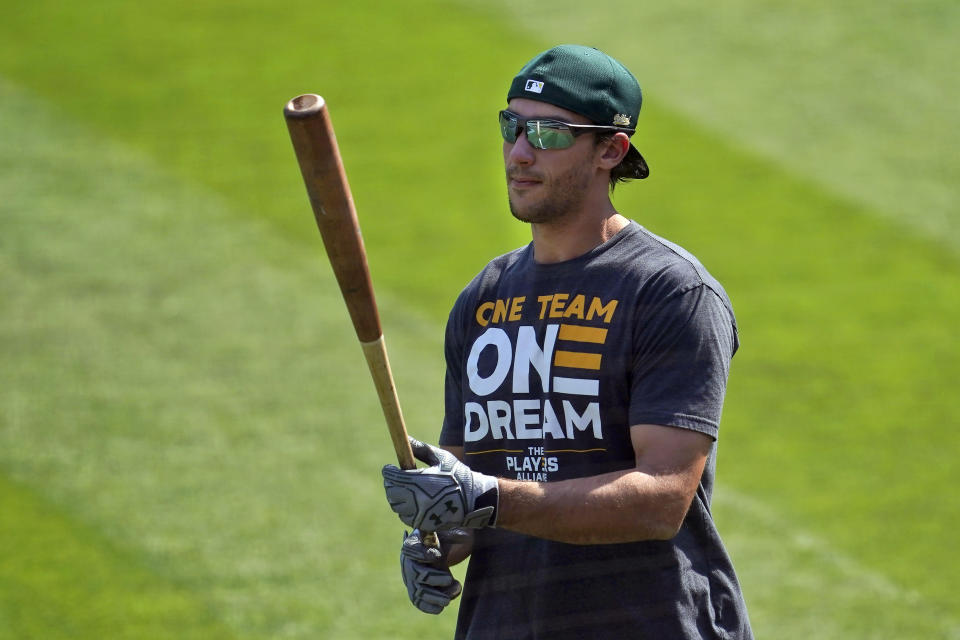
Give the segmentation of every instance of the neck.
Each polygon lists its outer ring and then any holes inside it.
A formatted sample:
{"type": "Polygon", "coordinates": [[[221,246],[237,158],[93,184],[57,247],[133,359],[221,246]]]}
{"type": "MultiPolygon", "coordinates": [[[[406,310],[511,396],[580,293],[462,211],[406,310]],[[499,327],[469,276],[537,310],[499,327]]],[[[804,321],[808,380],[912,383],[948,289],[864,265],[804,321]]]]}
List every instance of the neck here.
{"type": "Polygon", "coordinates": [[[542,264],[558,263],[578,257],[609,240],[628,224],[628,220],[618,213],[608,200],[607,207],[599,211],[565,218],[547,223],[535,223],[531,225],[535,262],[542,264]]]}

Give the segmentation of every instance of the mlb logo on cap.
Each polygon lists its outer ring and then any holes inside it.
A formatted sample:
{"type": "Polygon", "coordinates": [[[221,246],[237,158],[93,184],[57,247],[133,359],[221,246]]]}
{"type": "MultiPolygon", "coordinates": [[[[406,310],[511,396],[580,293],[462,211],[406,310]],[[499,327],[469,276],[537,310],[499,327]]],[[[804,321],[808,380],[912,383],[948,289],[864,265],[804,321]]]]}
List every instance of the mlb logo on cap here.
{"type": "Polygon", "coordinates": [[[525,89],[526,91],[541,94],[544,86],[544,82],[528,79],[526,82],[525,89]]]}

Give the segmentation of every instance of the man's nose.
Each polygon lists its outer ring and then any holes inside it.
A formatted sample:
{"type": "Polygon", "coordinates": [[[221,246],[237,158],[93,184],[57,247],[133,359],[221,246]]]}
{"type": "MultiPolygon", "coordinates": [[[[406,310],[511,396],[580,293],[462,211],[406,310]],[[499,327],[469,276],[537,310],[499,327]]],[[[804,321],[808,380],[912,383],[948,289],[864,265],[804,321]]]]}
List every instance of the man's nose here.
{"type": "Polygon", "coordinates": [[[509,163],[517,165],[529,165],[534,163],[536,158],[536,149],[531,145],[526,136],[525,132],[521,132],[514,143],[505,143],[505,146],[510,146],[509,150],[505,154],[509,163]]]}

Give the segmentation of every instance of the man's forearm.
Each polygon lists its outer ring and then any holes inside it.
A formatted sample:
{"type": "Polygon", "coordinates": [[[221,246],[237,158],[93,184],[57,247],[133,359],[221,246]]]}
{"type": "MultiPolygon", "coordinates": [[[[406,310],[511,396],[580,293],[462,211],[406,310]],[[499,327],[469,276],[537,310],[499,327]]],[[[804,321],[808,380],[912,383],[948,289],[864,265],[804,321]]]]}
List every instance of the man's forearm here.
{"type": "Polygon", "coordinates": [[[692,430],[653,424],[638,424],[630,428],[631,441],[637,457],[634,469],[581,478],[544,483],[520,481],[496,477],[472,470],[462,462],[463,447],[452,447],[447,451],[410,439],[416,458],[432,466],[422,469],[403,471],[392,465],[383,467],[384,485],[389,503],[405,524],[427,530],[457,528],[476,529],[492,526],[542,538],[575,544],[599,544],[649,540],[668,540],[677,534],[697,490],[713,441],[708,435],[692,430]]]}
{"type": "Polygon", "coordinates": [[[497,527],[542,538],[575,544],[599,544],[671,539],[676,534],[689,507],[690,497],[679,475],[654,476],[635,470],[628,470],[589,477],[548,483],[530,482],[500,478],[497,527]]]}

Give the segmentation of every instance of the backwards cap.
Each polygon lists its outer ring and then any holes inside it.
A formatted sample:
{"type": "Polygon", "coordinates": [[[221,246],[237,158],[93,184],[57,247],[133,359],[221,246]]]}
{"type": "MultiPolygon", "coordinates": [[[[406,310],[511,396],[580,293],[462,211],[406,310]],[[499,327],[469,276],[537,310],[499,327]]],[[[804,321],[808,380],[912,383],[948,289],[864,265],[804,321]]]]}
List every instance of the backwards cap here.
{"type": "MultiPolygon", "coordinates": [[[[577,45],[560,45],[539,54],[527,63],[514,78],[508,91],[507,100],[514,98],[526,98],[551,104],[586,117],[594,124],[616,127],[630,135],[634,133],[642,102],[642,94],[638,81],[622,63],[594,48],[577,45]]],[[[629,177],[644,178],[650,174],[646,162],[631,143],[628,156],[635,155],[639,160],[636,174],[629,177]]]]}

